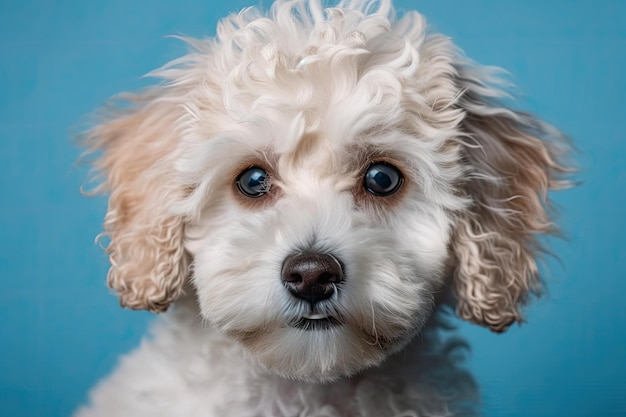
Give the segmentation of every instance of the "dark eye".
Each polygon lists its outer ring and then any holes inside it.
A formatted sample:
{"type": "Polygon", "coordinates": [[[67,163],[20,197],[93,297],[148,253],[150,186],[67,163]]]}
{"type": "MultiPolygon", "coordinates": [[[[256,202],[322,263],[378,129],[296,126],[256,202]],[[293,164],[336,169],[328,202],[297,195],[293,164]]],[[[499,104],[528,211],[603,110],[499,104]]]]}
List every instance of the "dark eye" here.
{"type": "Polygon", "coordinates": [[[367,191],[377,196],[388,196],[398,191],[403,181],[403,177],[399,170],[394,166],[390,164],[382,162],[378,162],[370,165],[365,174],[364,181],[364,186],[367,191]]]}
{"type": "Polygon", "coordinates": [[[241,193],[248,197],[255,198],[260,197],[270,191],[270,185],[269,176],[265,170],[257,166],[253,166],[243,171],[237,178],[236,183],[237,187],[241,193]]]}

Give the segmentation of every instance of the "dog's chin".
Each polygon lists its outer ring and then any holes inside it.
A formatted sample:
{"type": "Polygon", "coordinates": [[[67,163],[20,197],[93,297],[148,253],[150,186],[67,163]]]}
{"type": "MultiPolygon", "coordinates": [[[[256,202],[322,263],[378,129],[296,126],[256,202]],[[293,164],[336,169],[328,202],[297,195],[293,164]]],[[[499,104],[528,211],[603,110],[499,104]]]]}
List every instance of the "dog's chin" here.
{"type": "Polygon", "coordinates": [[[394,337],[386,337],[348,324],[335,317],[302,317],[285,325],[242,332],[231,333],[246,349],[250,355],[264,368],[282,377],[311,383],[324,383],[351,376],[365,369],[379,365],[386,357],[400,349],[408,342],[407,332],[402,332],[402,336],[394,337]]]}

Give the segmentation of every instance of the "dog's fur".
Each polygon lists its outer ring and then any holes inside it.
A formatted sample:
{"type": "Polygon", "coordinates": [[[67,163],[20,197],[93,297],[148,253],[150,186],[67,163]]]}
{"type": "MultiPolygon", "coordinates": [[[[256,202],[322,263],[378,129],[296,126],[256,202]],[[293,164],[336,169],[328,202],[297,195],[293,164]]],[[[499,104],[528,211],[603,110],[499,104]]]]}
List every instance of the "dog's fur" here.
{"type": "Polygon", "coordinates": [[[111,264],[107,282],[126,307],[161,312],[177,301],[138,350],[125,357],[117,370],[93,392],[91,405],[78,412],[80,417],[147,416],[439,416],[461,410],[473,391],[472,379],[459,367],[439,336],[437,314],[450,292],[458,316],[501,333],[522,319],[521,308],[542,289],[535,259],[542,250],[538,237],[555,231],[549,215],[548,190],[566,187],[562,157],[567,147],[559,133],[547,125],[502,104],[506,96],[496,72],[471,62],[445,37],[429,32],[421,15],[407,12],[399,19],[389,1],[345,0],[335,8],[323,9],[318,0],[277,1],[267,15],[253,7],[220,22],[216,39],[186,40],[194,50],[153,73],[163,82],[138,94],[125,96],[126,103],[85,135],[100,182],[94,191],[111,193],[104,227],[111,264]],[[330,298],[313,306],[292,295],[280,278],[285,258],[298,253],[333,254],[345,274],[330,298]],[[404,179],[398,191],[388,196],[373,195],[364,188],[364,173],[376,161],[396,165],[404,179]],[[248,198],[234,185],[239,174],[251,165],[261,167],[269,174],[262,198],[248,198]],[[306,330],[293,324],[312,313],[335,318],[341,325],[306,330]]]}

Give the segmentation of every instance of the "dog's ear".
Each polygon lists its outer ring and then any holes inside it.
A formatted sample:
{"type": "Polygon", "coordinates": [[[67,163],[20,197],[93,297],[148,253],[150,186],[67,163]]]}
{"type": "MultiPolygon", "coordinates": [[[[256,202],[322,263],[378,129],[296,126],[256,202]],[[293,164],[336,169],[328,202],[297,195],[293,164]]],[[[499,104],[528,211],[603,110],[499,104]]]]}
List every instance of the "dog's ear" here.
{"type": "Polygon", "coordinates": [[[556,130],[526,114],[511,110],[501,103],[500,97],[504,95],[490,83],[491,78],[486,71],[470,66],[460,66],[458,83],[464,94],[458,102],[467,114],[463,123],[462,157],[468,171],[463,188],[472,201],[471,208],[459,214],[452,241],[452,250],[456,260],[453,283],[457,314],[464,319],[487,327],[496,332],[503,332],[513,323],[523,321],[520,309],[532,295],[538,295],[542,290],[535,258],[543,251],[539,238],[543,234],[554,234],[556,230],[550,218],[549,190],[567,187],[569,183],[561,178],[569,171],[559,161],[567,151],[567,144],[556,130]]]}
{"type": "Polygon", "coordinates": [[[170,213],[168,208],[181,195],[173,180],[173,168],[177,145],[176,121],[179,113],[173,104],[157,100],[156,96],[149,93],[123,98],[126,102],[123,107],[110,111],[105,120],[90,130],[84,137],[84,144],[91,156],[96,178],[99,182],[92,193],[110,193],[108,208],[104,223],[104,235],[110,239],[106,249],[111,265],[106,282],[119,296],[121,305],[133,309],[144,309],[154,312],[163,312],[181,294],[187,275],[187,256],[183,248],[183,222],[181,218],[170,213]]]}

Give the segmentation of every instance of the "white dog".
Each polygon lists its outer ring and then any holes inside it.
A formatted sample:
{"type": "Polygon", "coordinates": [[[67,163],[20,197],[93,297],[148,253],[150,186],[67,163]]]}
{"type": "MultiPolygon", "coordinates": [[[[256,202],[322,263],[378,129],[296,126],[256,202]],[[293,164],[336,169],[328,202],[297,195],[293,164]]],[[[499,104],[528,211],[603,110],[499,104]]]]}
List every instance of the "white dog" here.
{"type": "Polygon", "coordinates": [[[278,0],[267,14],[252,7],[219,23],[216,39],[188,40],[193,51],[153,73],[163,82],[138,94],[123,97],[129,101],[88,133],[86,140],[102,182],[94,192],[111,192],[105,226],[111,266],[107,281],[125,307],[161,312],[176,303],[156,324],[152,336],[123,360],[116,371],[93,391],[90,405],[77,413],[80,417],[236,416],[432,416],[460,412],[472,393],[471,377],[456,365],[437,331],[440,321],[430,317],[450,302],[462,318],[500,332],[523,319],[519,309],[541,289],[535,258],[542,249],[537,237],[553,231],[546,191],[566,186],[566,168],[559,161],[567,147],[557,131],[527,115],[507,108],[500,99],[506,96],[495,73],[470,61],[445,37],[429,32],[420,14],[410,12],[398,18],[389,1],[347,0],[325,10],[318,0],[278,0]]]}

